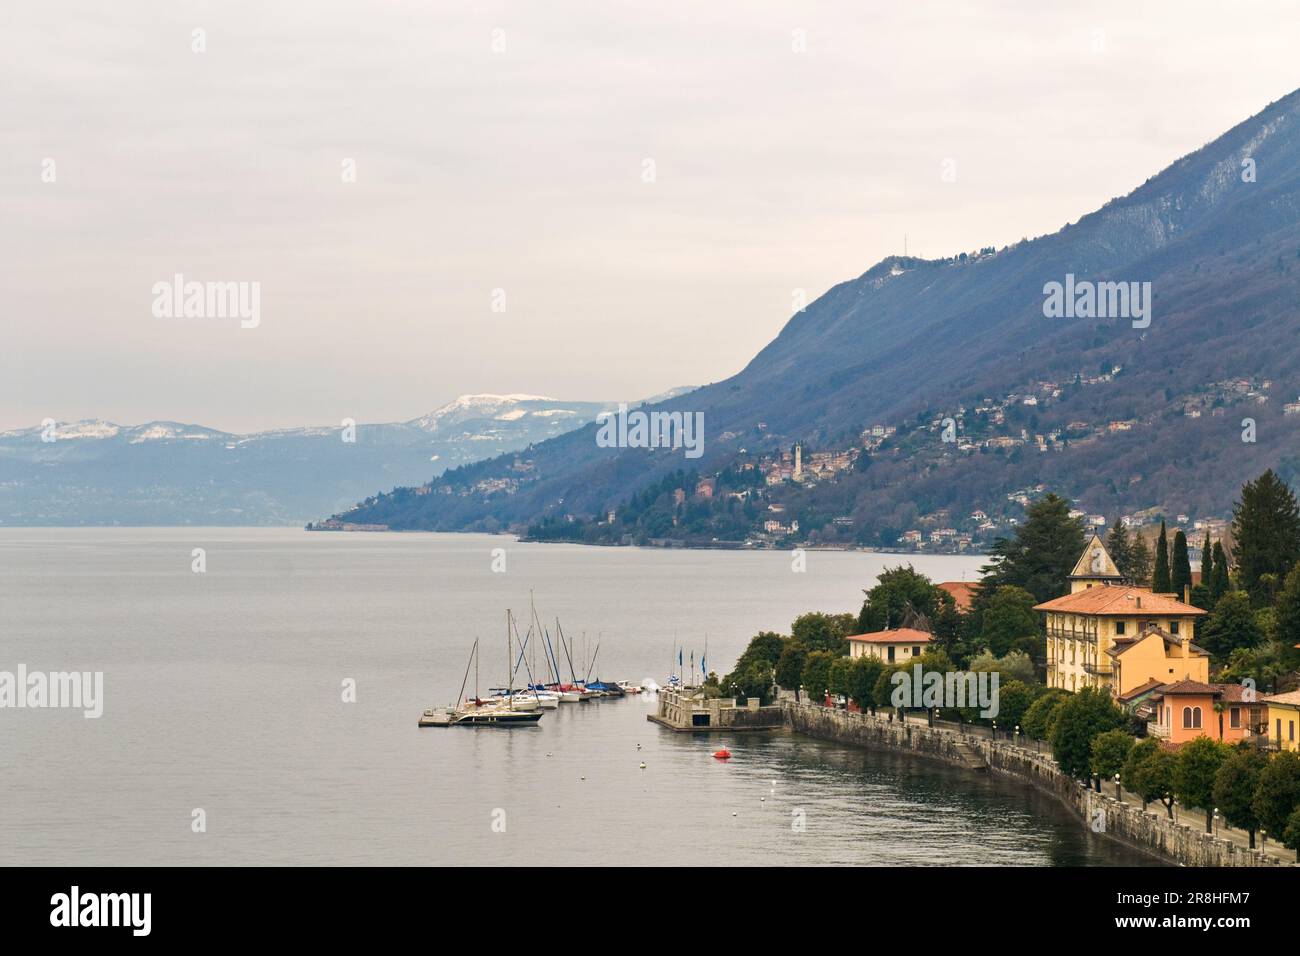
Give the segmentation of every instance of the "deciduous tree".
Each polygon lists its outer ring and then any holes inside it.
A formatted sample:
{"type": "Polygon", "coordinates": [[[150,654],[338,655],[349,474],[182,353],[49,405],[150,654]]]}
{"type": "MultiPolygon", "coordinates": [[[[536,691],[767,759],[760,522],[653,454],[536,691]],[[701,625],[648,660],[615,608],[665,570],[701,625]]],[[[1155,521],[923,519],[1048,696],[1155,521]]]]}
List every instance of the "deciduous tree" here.
{"type": "Polygon", "coordinates": [[[1206,815],[1206,832],[1211,834],[1214,803],[1213,790],[1218,770],[1227,758],[1229,748],[1207,736],[1202,735],[1182,745],[1179,751],[1175,779],[1175,792],[1184,805],[1204,810],[1206,815]]]}
{"type": "Polygon", "coordinates": [[[1254,748],[1239,748],[1233,749],[1216,773],[1213,790],[1213,799],[1229,825],[1248,832],[1250,848],[1255,848],[1255,835],[1260,823],[1253,804],[1260,776],[1267,763],[1267,757],[1254,748]]]}
{"type": "Polygon", "coordinates": [[[1252,808],[1260,826],[1277,835],[1282,834],[1292,813],[1300,806],[1300,754],[1293,751],[1280,751],[1272,756],[1261,770],[1252,804],[1252,808]]]}
{"type": "Polygon", "coordinates": [[[1110,779],[1121,771],[1127,758],[1135,743],[1134,739],[1126,730],[1116,728],[1097,735],[1092,741],[1090,761],[1091,770],[1103,780],[1110,779]]]}
{"type": "Polygon", "coordinates": [[[1097,688],[1087,687],[1069,697],[1063,705],[1052,729],[1051,742],[1054,758],[1062,771],[1077,779],[1086,779],[1090,773],[1092,740],[1098,735],[1126,724],[1124,714],[1114,704],[1108,694],[1097,688]]]}

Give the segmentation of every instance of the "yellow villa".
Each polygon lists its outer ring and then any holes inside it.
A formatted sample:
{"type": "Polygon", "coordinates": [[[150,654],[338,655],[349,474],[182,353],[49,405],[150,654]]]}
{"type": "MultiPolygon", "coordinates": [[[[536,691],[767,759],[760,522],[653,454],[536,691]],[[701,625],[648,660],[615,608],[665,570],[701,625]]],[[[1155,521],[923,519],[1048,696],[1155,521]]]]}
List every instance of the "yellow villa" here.
{"type": "Polygon", "coordinates": [[[1195,619],[1206,612],[1169,595],[1126,584],[1098,535],[1094,534],[1070,576],[1071,594],[1036,605],[1046,616],[1047,686],[1074,691],[1090,686],[1106,688],[1113,696],[1122,697],[1153,681],[1164,684],[1185,680],[1209,683],[1209,654],[1192,643],[1195,619]]]}
{"type": "Polygon", "coordinates": [[[909,628],[898,628],[849,636],[850,658],[866,656],[875,657],[888,663],[901,663],[921,656],[934,638],[927,632],[909,628]]]}
{"type": "Polygon", "coordinates": [[[1267,725],[1270,745],[1280,750],[1300,751],[1300,690],[1284,693],[1262,697],[1261,700],[1267,705],[1268,713],[1267,725]]]}

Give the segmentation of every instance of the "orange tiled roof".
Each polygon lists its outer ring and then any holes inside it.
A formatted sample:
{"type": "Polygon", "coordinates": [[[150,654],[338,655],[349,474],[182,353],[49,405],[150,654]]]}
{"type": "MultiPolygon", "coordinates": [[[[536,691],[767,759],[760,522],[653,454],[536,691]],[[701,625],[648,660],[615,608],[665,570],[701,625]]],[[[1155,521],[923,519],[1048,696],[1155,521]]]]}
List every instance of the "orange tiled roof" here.
{"type": "Polygon", "coordinates": [[[1151,690],[1163,687],[1163,682],[1156,678],[1152,678],[1142,684],[1132,689],[1125,694],[1119,695],[1119,699],[1123,701],[1131,700],[1146,693],[1151,690]]]}
{"type": "Polygon", "coordinates": [[[976,582],[941,582],[937,587],[949,593],[954,599],[957,610],[961,612],[969,611],[976,592],[979,586],[976,582]]]}
{"type": "Polygon", "coordinates": [[[932,635],[926,632],[910,628],[899,628],[848,636],[847,641],[879,644],[922,644],[932,641],[932,635]]]}
{"type": "Polygon", "coordinates": [[[1257,703],[1261,700],[1257,694],[1254,700],[1248,701],[1244,699],[1246,688],[1239,684],[1220,684],[1219,686],[1223,689],[1224,697],[1226,701],[1234,703],[1257,703]]]}
{"type": "Polygon", "coordinates": [[[1265,696],[1261,699],[1266,702],[1290,705],[1300,705],[1300,690],[1296,690],[1289,692],[1265,696]]]}
{"type": "MultiPolygon", "coordinates": [[[[1163,640],[1166,649],[1181,647],[1181,641],[1157,626],[1151,625],[1142,630],[1139,635],[1116,638],[1105,652],[1109,656],[1117,658],[1152,635],[1157,635],[1163,640]]],[[[1189,641],[1187,646],[1192,655],[1204,657],[1210,656],[1206,650],[1189,641]]]]}
{"type": "Polygon", "coordinates": [[[1159,696],[1175,696],[1186,695],[1217,696],[1223,693],[1223,685],[1203,683],[1189,679],[1185,679],[1168,685],[1160,692],[1159,696]]]}
{"type": "Polygon", "coordinates": [[[1207,612],[1168,596],[1155,593],[1146,589],[1129,586],[1099,586],[1089,588],[1036,605],[1036,610],[1099,616],[1201,616],[1207,612]],[[1141,607],[1137,606],[1140,599],[1141,607]]]}

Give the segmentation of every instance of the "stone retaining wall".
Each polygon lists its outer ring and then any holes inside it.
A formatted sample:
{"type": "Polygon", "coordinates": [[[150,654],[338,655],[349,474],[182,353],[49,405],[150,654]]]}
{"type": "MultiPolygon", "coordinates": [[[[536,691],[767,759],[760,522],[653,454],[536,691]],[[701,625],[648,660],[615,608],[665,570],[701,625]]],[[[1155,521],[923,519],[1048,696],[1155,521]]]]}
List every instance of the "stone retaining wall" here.
{"type": "Polygon", "coordinates": [[[991,772],[1013,776],[1053,795],[1094,830],[1134,847],[1186,866],[1279,866],[1281,861],[1258,850],[1248,850],[1205,833],[1202,826],[1171,822],[1162,805],[1146,811],[1089,789],[1060,772],[1051,756],[1009,743],[922,725],[787,701],[782,704],[786,725],[796,732],[851,745],[905,750],[971,768],[970,753],[977,754],[991,772]]]}

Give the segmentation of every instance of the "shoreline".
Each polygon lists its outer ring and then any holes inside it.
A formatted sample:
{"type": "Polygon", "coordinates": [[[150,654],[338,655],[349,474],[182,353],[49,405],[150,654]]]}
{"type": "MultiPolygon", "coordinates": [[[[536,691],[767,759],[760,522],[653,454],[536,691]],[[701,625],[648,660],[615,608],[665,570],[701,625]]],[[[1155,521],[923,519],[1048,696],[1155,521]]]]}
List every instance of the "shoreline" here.
{"type": "Polygon", "coordinates": [[[1207,834],[1195,826],[1170,820],[1159,810],[1143,810],[1087,787],[1060,772],[1051,756],[1005,741],[988,739],[922,723],[901,722],[785,700],[781,704],[785,726],[793,732],[852,746],[903,751],[976,771],[985,771],[1018,779],[1055,798],[1094,832],[1172,865],[1195,867],[1253,867],[1294,866],[1262,851],[1242,848],[1227,839],[1207,834]]]}
{"type": "Polygon", "coordinates": [[[546,545],[571,545],[596,548],[631,548],[644,550],[733,551],[791,551],[797,549],[807,551],[921,556],[960,557],[969,556],[988,558],[990,552],[981,548],[973,548],[961,551],[915,550],[901,550],[865,546],[825,545],[798,543],[788,546],[770,542],[754,545],[733,541],[710,543],[687,543],[679,538],[663,544],[627,544],[611,542],[592,542],[559,539],[555,540],[531,538],[518,532],[504,531],[465,530],[395,529],[384,526],[329,527],[317,526],[313,527],[301,526],[300,531],[366,534],[441,534],[486,535],[512,537],[518,543],[546,545]]]}

